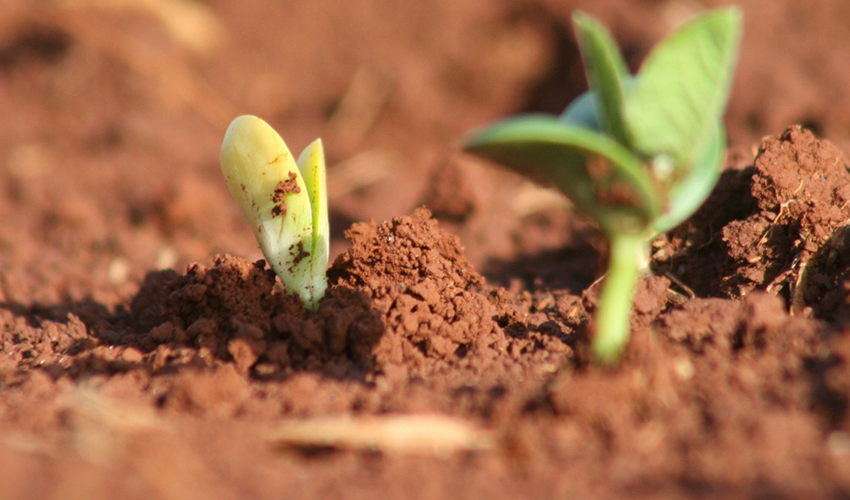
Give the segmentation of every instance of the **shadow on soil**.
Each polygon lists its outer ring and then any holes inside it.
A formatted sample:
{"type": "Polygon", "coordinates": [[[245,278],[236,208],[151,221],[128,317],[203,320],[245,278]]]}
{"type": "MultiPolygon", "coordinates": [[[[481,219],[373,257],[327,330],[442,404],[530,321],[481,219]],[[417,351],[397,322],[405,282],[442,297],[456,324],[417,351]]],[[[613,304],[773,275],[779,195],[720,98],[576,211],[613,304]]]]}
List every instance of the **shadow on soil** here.
{"type": "Polygon", "coordinates": [[[28,328],[10,333],[12,344],[22,344],[23,359],[39,360],[34,364],[56,379],[65,376],[79,378],[101,373],[115,373],[143,370],[153,376],[173,373],[186,368],[207,368],[231,362],[245,375],[258,380],[281,380],[300,372],[309,371],[328,378],[363,381],[374,366],[373,348],[383,334],[384,327],[367,294],[343,286],[330,288],[317,313],[306,312],[298,298],[286,295],[262,262],[252,263],[229,256],[218,256],[210,268],[195,263],[184,276],[172,270],[148,272],[129,308],[110,311],[105,305],[89,300],[48,305],[34,304],[0,303],[0,308],[23,320],[28,328]]]}

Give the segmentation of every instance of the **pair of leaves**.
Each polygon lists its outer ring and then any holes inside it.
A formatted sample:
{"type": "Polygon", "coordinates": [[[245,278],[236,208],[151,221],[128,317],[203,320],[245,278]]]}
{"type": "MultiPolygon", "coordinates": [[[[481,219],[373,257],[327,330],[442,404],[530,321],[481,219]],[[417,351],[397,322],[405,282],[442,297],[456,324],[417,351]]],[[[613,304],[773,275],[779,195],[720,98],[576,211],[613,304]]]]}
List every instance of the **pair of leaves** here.
{"type": "Polygon", "coordinates": [[[631,76],[611,34],[591,17],[581,13],[574,15],[574,25],[587,74],[590,90],[574,102],[559,119],[536,115],[513,118],[500,122],[474,134],[466,146],[470,152],[514,168],[524,174],[553,183],[570,197],[577,209],[596,221],[606,233],[664,231],[684,220],[702,203],[716,182],[725,140],[721,120],[727,99],[739,45],[741,17],[738,9],[728,8],[708,13],[685,25],[653,49],[635,77],[631,76]],[[608,165],[604,168],[598,167],[600,157],[608,165]]]}
{"type": "Polygon", "coordinates": [[[221,149],[221,167],[228,186],[250,224],[266,258],[289,291],[297,293],[308,308],[315,310],[327,287],[325,275],[329,254],[329,231],[324,154],[321,140],[317,139],[303,150],[296,163],[282,138],[262,119],[249,115],[243,115],[233,120],[226,132],[221,149]]]}
{"type": "Polygon", "coordinates": [[[610,33],[590,16],[582,13],[574,15],[574,23],[591,90],[595,92],[604,131],[645,158],[667,155],[672,157],[675,165],[686,167],[693,163],[695,151],[710,138],[712,130],[720,120],[727,100],[740,38],[740,14],[736,9],[730,8],[709,13],[689,23],[675,32],[655,48],[643,64],[635,81],[626,93],[627,67],[610,33]]]}

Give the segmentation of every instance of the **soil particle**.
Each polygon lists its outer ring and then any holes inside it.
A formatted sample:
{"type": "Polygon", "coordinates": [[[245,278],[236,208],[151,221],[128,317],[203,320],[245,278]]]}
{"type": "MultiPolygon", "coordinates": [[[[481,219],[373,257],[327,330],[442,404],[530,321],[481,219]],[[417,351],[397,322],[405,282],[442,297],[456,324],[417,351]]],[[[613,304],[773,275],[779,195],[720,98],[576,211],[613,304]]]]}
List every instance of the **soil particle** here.
{"type": "Polygon", "coordinates": [[[282,216],[286,214],[287,207],[286,202],[286,196],[290,194],[296,194],[301,192],[300,186],[296,182],[297,177],[296,173],[292,171],[288,173],[288,179],[280,182],[275,187],[273,193],[271,196],[271,201],[275,204],[272,209],[271,213],[273,217],[282,216]]]}
{"type": "Polygon", "coordinates": [[[244,376],[249,374],[251,369],[255,364],[261,355],[265,353],[266,349],[266,342],[263,340],[254,340],[243,337],[237,337],[228,342],[227,351],[231,356],[238,372],[244,376]]]}
{"type": "Polygon", "coordinates": [[[305,258],[309,257],[310,253],[305,250],[303,241],[299,241],[298,243],[290,247],[290,251],[293,255],[292,264],[289,269],[291,273],[297,265],[305,258]]]}
{"type": "Polygon", "coordinates": [[[850,227],[842,225],[810,260],[804,272],[800,293],[802,297],[800,304],[803,314],[810,313],[816,317],[830,321],[842,326],[846,325],[850,319],[850,227]]]}

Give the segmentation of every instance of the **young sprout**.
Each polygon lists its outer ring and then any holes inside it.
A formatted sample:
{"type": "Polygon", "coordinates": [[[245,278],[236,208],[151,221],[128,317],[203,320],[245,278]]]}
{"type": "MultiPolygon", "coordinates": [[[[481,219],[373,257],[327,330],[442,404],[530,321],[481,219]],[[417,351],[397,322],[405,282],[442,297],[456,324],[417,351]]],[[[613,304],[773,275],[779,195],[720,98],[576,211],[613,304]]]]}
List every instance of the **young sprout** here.
{"type": "Polygon", "coordinates": [[[266,122],[255,116],[244,115],[236,118],[228,128],[222,144],[220,160],[223,173],[230,190],[251,225],[265,257],[288,290],[299,295],[306,308],[315,311],[327,287],[325,275],[329,256],[329,233],[324,154],[321,140],[317,139],[302,152],[296,163],[283,140],[266,122]]]}
{"type": "Polygon", "coordinates": [[[571,104],[561,116],[525,115],[508,118],[471,134],[465,149],[476,155],[506,165],[523,174],[554,185],[570,198],[576,211],[593,220],[611,242],[608,269],[595,316],[594,356],[607,365],[617,361],[628,341],[633,292],[641,270],[647,268],[649,240],[683,222],[705,201],[719,178],[726,140],[722,120],[737,57],[741,30],[741,14],[735,7],[710,11],[689,22],[654,47],[636,75],[631,75],[610,33],[592,17],[578,12],[572,18],[590,89],[571,104]]]}

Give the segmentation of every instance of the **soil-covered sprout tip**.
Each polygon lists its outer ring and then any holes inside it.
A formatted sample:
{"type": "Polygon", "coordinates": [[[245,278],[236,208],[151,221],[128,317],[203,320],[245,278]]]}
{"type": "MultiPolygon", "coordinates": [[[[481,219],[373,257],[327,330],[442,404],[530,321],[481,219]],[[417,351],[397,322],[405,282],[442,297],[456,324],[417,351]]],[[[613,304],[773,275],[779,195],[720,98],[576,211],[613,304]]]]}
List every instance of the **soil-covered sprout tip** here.
{"type": "Polygon", "coordinates": [[[572,202],[575,210],[594,221],[611,242],[608,269],[595,314],[595,334],[592,345],[595,358],[606,365],[617,361],[628,343],[633,292],[641,272],[649,266],[648,247],[651,239],[683,222],[704,202],[719,179],[726,141],[722,119],[737,58],[741,34],[742,15],[737,8],[723,8],[704,13],[682,26],[653,48],[636,75],[631,75],[612,35],[600,23],[585,13],[575,13],[573,23],[590,89],[574,101],[559,117],[536,114],[510,117],[472,133],[465,146],[468,152],[507,166],[533,178],[557,186],[572,202]]]}
{"type": "Polygon", "coordinates": [[[268,262],[283,282],[288,292],[298,294],[307,309],[315,311],[327,288],[326,273],[329,256],[329,227],[326,188],[325,160],[322,143],[319,138],[305,148],[296,163],[282,138],[263,120],[254,116],[245,115],[235,118],[227,130],[222,144],[220,160],[223,173],[228,186],[250,224],[268,262]]]}

